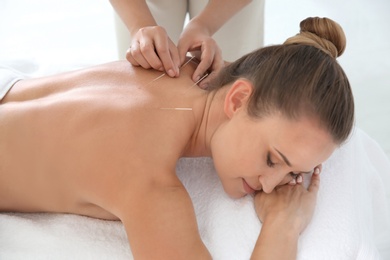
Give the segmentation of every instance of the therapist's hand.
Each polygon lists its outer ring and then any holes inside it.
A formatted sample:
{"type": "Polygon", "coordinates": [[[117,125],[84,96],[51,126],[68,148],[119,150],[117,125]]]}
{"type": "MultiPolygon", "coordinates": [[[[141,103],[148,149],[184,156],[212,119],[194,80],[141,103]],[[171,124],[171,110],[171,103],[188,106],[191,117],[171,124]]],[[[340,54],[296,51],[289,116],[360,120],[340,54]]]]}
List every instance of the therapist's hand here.
{"type": "Polygon", "coordinates": [[[198,84],[202,88],[207,88],[209,82],[225,64],[222,58],[222,54],[221,50],[206,28],[197,23],[196,20],[192,20],[186,27],[182,33],[179,40],[178,47],[180,58],[181,65],[184,62],[187,52],[191,52],[191,54],[197,58],[200,62],[193,74],[192,79],[195,83],[206,74],[210,74],[198,84]]]}
{"type": "Polygon", "coordinates": [[[277,219],[280,221],[287,223],[290,228],[300,233],[304,230],[311,220],[313,215],[320,183],[319,167],[316,167],[315,172],[312,176],[310,183],[307,189],[302,184],[290,185],[285,185],[277,187],[270,193],[260,192],[255,195],[255,209],[260,220],[265,224],[276,220],[277,219]]]}
{"type": "Polygon", "coordinates": [[[126,58],[133,66],[140,66],[146,69],[153,69],[166,72],[171,77],[178,77],[179,75],[180,59],[178,50],[176,46],[169,37],[165,29],[160,26],[150,26],[139,29],[132,39],[131,45],[126,54],[126,58]]]}

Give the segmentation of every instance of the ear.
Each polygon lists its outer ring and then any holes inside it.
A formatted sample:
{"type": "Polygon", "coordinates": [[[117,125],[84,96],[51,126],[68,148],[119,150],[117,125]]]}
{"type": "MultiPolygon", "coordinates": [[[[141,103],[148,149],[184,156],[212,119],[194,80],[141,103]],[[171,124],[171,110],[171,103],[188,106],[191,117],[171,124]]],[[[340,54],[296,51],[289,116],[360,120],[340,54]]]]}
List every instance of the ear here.
{"type": "Polygon", "coordinates": [[[224,111],[228,118],[232,118],[235,113],[236,112],[245,106],[248,102],[251,95],[253,91],[253,85],[250,81],[243,79],[237,79],[233,84],[226,94],[224,104],[224,111]]]}

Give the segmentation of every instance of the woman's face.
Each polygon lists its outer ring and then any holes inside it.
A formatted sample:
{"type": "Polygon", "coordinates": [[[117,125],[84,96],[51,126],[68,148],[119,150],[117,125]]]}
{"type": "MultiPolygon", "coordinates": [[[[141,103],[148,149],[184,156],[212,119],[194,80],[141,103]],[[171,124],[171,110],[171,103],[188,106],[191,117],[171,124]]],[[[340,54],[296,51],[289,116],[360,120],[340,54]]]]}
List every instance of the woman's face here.
{"type": "Polygon", "coordinates": [[[293,179],[293,174],[304,173],[311,173],[314,168],[323,162],[330,156],[337,146],[327,132],[319,127],[316,121],[306,118],[302,118],[298,120],[290,120],[277,114],[256,120],[249,118],[246,112],[242,111],[223,124],[217,129],[211,141],[211,149],[215,166],[225,191],[230,197],[239,198],[258,190],[262,190],[267,193],[271,192],[276,186],[287,184],[293,179]]]}

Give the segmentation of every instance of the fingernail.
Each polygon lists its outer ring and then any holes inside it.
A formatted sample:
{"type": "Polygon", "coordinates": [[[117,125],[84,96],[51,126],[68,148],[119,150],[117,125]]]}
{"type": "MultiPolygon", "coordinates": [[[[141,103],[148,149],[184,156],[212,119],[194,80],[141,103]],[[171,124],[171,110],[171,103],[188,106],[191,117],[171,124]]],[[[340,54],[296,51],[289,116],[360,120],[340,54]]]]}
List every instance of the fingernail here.
{"type": "Polygon", "coordinates": [[[175,77],[176,74],[175,73],[172,69],[169,69],[168,72],[167,72],[170,77],[175,77]]]}
{"type": "Polygon", "coordinates": [[[198,76],[195,78],[195,82],[198,82],[200,80],[200,76],[198,76]]]}
{"type": "Polygon", "coordinates": [[[320,171],[319,168],[316,167],[314,171],[314,174],[318,175],[319,173],[320,175],[320,171]]]}
{"type": "Polygon", "coordinates": [[[289,183],[291,185],[295,185],[296,183],[296,179],[292,179],[289,183]]]}
{"type": "Polygon", "coordinates": [[[302,183],[303,179],[302,175],[298,175],[297,180],[296,178],[297,183],[302,183]]]}

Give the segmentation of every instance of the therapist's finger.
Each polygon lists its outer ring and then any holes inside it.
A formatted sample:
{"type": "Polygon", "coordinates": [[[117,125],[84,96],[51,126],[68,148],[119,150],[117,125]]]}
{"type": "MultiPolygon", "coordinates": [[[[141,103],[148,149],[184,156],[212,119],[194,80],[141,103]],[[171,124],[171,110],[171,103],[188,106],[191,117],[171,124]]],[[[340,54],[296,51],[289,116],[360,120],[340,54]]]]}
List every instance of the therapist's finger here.
{"type": "Polygon", "coordinates": [[[197,82],[209,69],[212,70],[212,66],[216,52],[214,47],[216,47],[211,44],[210,45],[210,41],[206,41],[201,44],[200,48],[201,54],[200,58],[200,62],[193,74],[192,79],[195,82],[197,82]]]}
{"type": "Polygon", "coordinates": [[[175,44],[168,38],[166,39],[156,39],[156,51],[162,63],[162,65],[167,74],[171,77],[175,77],[179,76],[179,66],[180,62],[178,49],[177,48],[175,44]]]}
{"type": "Polygon", "coordinates": [[[151,67],[151,66],[142,53],[141,48],[141,43],[137,42],[132,44],[127,53],[126,58],[132,65],[136,66],[140,66],[146,69],[150,69],[151,67]]]}
{"type": "Polygon", "coordinates": [[[126,52],[126,60],[127,60],[134,66],[140,66],[140,65],[134,58],[132,53],[134,49],[135,47],[136,49],[136,47],[132,45],[133,46],[130,46],[128,50],[126,52]]]}
{"type": "Polygon", "coordinates": [[[150,69],[151,68],[152,68],[156,70],[161,70],[163,69],[163,65],[161,60],[157,52],[156,48],[167,48],[167,45],[159,46],[155,45],[157,44],[154,39],[148,38],[144,38],[140,43],[140,48],[141,52],[139,56],[135,57],[137,60],[137,62],[139,58],[141,60],[138,62],[145,60],[150,69]]]}
{"type": "Polygon", "coordinates": [[[206,89],[208,88],[211,81],[216,77],[218,73],[215,71],[213,71],[209,73],[203,80],[198,83],[198,86],[202,89],[206,89]]]}
{"type": "Polygon", "coordinates": [[[179,69],[181,64],[180,59],[178,47],[174,44],[170,38],[168,38],[169,48],[170,53],[172,61],[173,61],[173,65],[172,69],[176,72],[176,76],[179,76],[179,69]]]}
{"type": "Polygon", "coordinates": [[[209,70],[210,72],[208,77],[203,80],[198,84],[200,88],[205,89],[207,89],[209,85],[210,82],[217,76],[219,71],[224,67],[224,62],[222,58],[222,53],[220,49],[216,49],[214,55],[214,59],[211,67],[209,70]]]}

